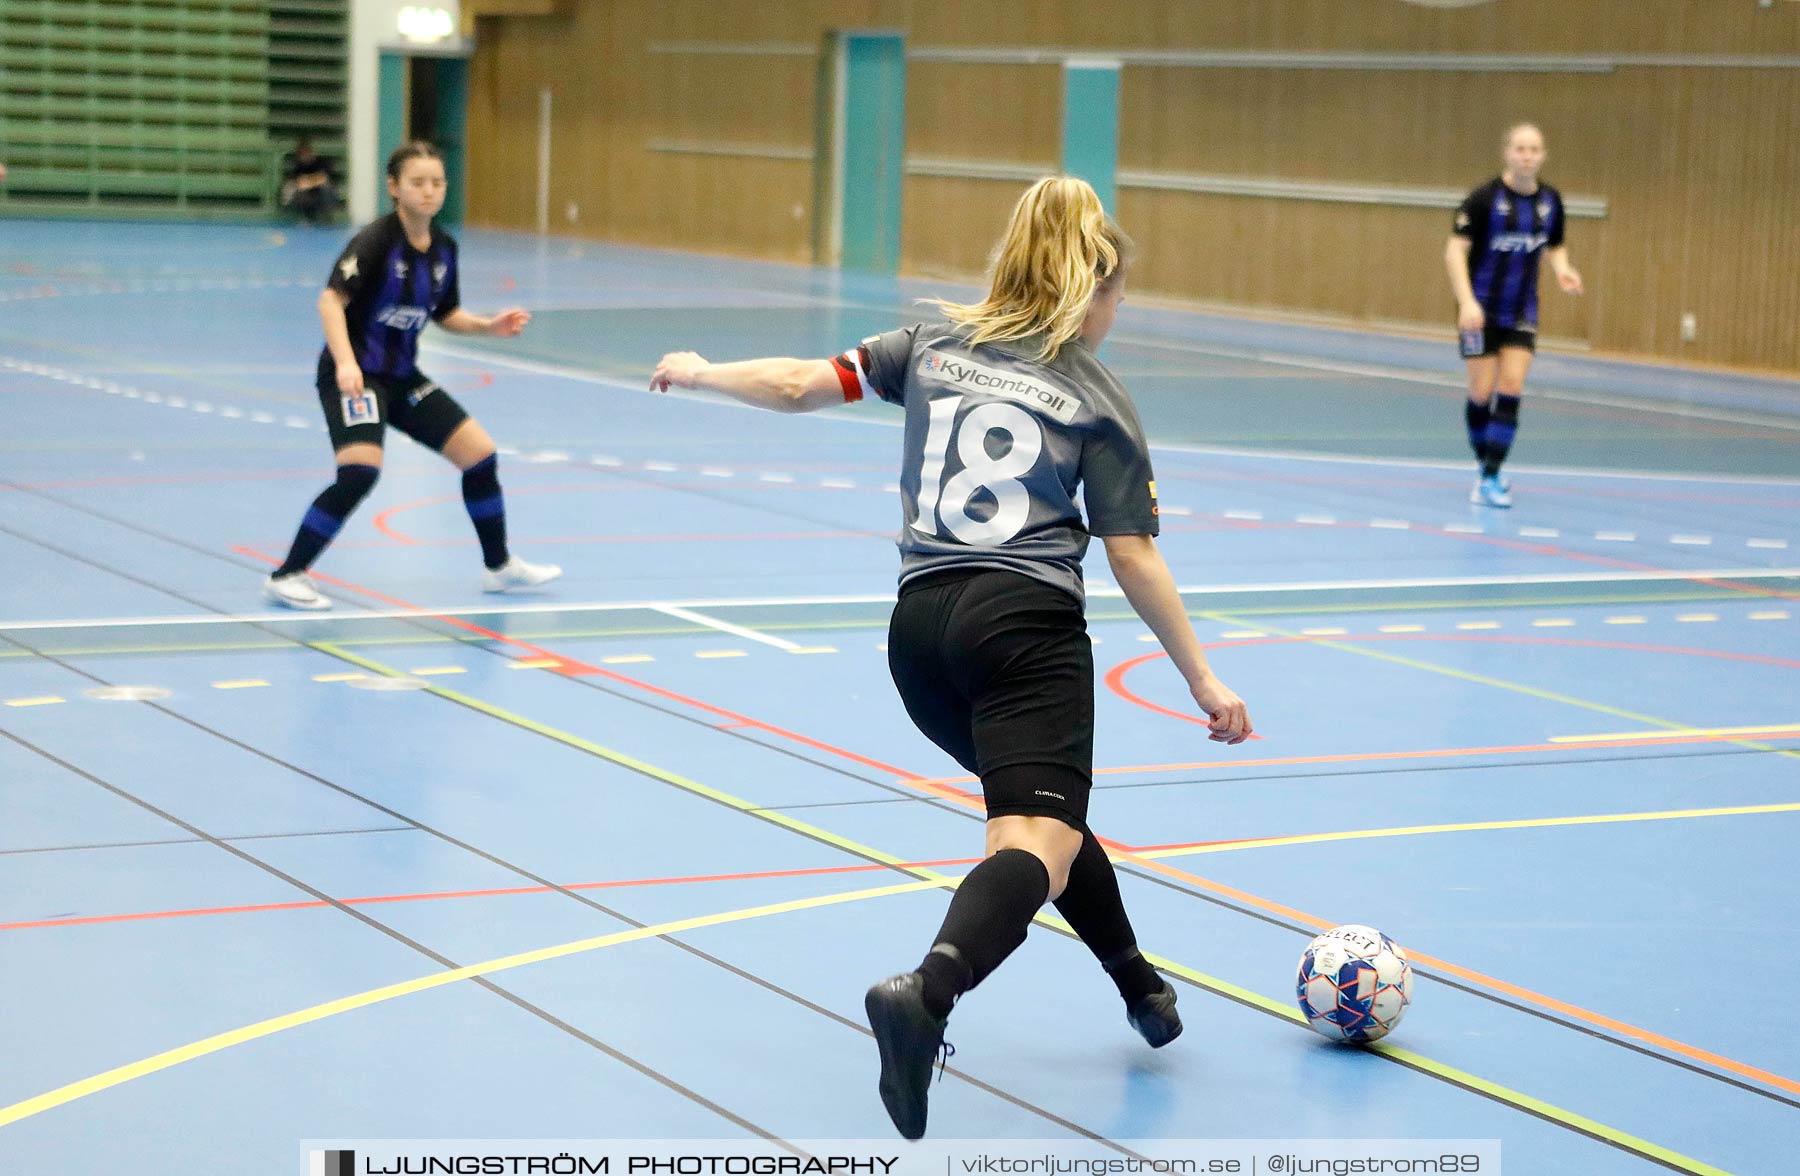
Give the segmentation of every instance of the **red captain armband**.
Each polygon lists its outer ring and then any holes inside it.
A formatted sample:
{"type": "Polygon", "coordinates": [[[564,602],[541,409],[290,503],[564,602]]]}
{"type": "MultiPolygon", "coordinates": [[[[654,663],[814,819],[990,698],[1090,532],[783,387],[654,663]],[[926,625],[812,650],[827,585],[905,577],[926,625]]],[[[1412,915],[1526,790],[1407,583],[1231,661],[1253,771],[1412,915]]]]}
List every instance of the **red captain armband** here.
{"type": "Polygon", "coordinates": [[[867,379],[868,359],[866,351],[860,347],[848,350],[830,361],[840,383],[846,403],[853,403],[864,399],[865,395],[873,394],[874,390],[867,379]]]}

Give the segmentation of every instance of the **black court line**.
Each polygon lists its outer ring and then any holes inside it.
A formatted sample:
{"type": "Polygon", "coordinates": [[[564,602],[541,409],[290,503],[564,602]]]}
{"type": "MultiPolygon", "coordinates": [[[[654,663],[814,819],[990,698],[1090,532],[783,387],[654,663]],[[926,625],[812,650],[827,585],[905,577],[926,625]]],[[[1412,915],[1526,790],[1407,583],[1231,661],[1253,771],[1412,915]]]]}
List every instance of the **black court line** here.
{"type": "MultiPolygon", "coordinates": [[[[644,924],[585,895],[571,890],[441,831],[212,728],[151,700],[141,704],[326,786],[525,878],[632,926],[642,928],[644,924]]],[[[1078,1134],[1117,1150],[1123,1150],[1103,1136],[956,1068],[945,1067],[946,1071],[984,1091],[1078,1134]]],[[[794,1002],[871,1036],[867,1027],[841,1017],[765,979],[740,970],[671,936],[658,936],[663,941],[720,966],[794,1002]]],[[[244,567],[235,559],[139,525],[35,491],[25,491],[57,504],[91,515],[146,536],[173,543],[235,567],[244,567]]],[[[0,640],[104,686],[113,684],[1,632],[0,640]]],[[[171,589],[127,576],[157,591],[218,615],[222,610],[171,589]]],[[[250,626],[289,642],[296,648],[313,650],[311,646],[253,621],[250,626]]],[[[406,618],[407,623],[430,631],[423,618],[406,618]]],[[[81,556],[71,556],[93,566],[125,576],[81,556]]],[[[491,646],[479,647],[502,657],[491,646]]],[[[0,485],[20,487],[0,479],[0,485]]]]}
{"type": "MultiPolygon", "coordinates": [[[[179,828],[350,917],[449,970],[462,965],[358,909],[345,904],[300,879],[113,784],[8,731],[0,730],[0,736],[179,828]]],[[[469,980],[556,1028],[594,1048],[680,1096],[708,1110],[736,1126],[800,1155],[800,1150],[772,1132],[687,1087],[627,1053],[578,1028],[482,975],[469,980]]]]}
{"type": "MultiPolygon", "coordinates": [[[[1591,1038],[1616,1045],[1650,1059],[1664,1062],[1700,1076],[1711,1078],[1742,1090],[1800,1109],[1800,1101],[1671,1056],[1574,1020],[1565,1018],[1512,1001],[1484,989],[1452,980],[1440,974],[1415,967],[1420,974],[1481,999],[1526,1013],[1543,1020],[1566,1027],[1591,1038]]],[[[1118,867],[1121,871],[1176,891],[1310,938],[1314,933],[1313,929],[1281,919],[1194,888],[1183,885],[1162,875],[1119,863],[1118,867]]],[[[1442,1080],[1503,1105],[1523,1110],[1546,1121],[1601,1141],[1634,1155],[1640,1154],[1613,1141],[1543,1115],[1446,1078],[1442,1080]]],[[[838,774],[890,792],[898,790],[890,783],[833,765],[826,765],[801,754],[789,752],[792,758],[834,771],[838,774]]],[[[632,698],[585,678],[577,678],[577,682],[663,713],[671,713],[659,705],[632,698]]],[[[944,804],[939,807],[965,820],[984,821],[981,815],[961,806],[944,804]]],[[[676,714],[680,717],[719,734],[743,737],[739,731],[719,731],[711,722],[695,717],[676,714]]],[[[1266,1015],[1276,1015],[1247,1002],[1239,1002],[1266,1015]]],[[[770,807],[760,810],[736,810],[754,816],[760,811],[776,811],[770,807]]],[[[1078,938],[1071,933],[1058,931],[1067,938],[1078,938]]],[[[753,744],[768,747],[759,740],[750,739],[753,744]]],[[[1418,1070],[1434,1077],[1439,1076],[1425,1070],[1418,1070]]],[[[890,803],[890,801],[875,801],[870,803],[890,803]]],[[[879,863],[878,859],[865,858],[879,863]]]]}
{"type": "MultiPolygon", "coordinates": [[[[93,850],[120,849],[206,843],[202,838],[171,838],[165,839],[80,844],[9,849],[0,849],[0,856],[59,853],[93,850]]],[[[415,831],[411,826],[398,825],[366,828],[228,836],[219,836],[218,841],[232,843],[262,840],[295,839],[312,837],[345,836],[375,833],[415,831]]]]}
{"type": "MultiPolygon", "coordinates": [[[[599,902],[587,894],[573,890],[354,791],[154,701],[145,701],[140,704],[314,782],[403,822],[408,826],[476,856],[550,891],[554,892],[637,929],[649,925],[599,902]]],[[[872,1036],[869,1029],[767,979],[740,968],[670,935],[660,935],[657,939],[755,984],[792,1002],[866,1036],[872,1036]]],[[[955,1067],[945,1067],[946,1071],[974,1087],[1071,1132],[1127,1154],[1134,1154],[1120,1147],[1104,1136],[955,1067]]],[[[0,639],[24,649],[67,670],[97,683],[108,684],[104,679],[52,656],[40,653],[9,636],[0,633],[0,639]]],[[[339,907],[343,905],[296,882],[303,890],[339,907]]],[[[610,1048],[571,1029],[585,1041],[610,1052],[610,1048]]],[[[0,729],[0,734],[23,743],[10,733],[0,729]]],[[[218,841],[202,834],[206,841],[218,841]]],[[[553,1019],[547,1012],[541,1014],[547,1019],[553,1019]]]]}
{"type": "MultiPolygon", "coordinates": [[[[1437,974],[1415,969],[1430,978],[1478,997],[1503,1006],[1515,1008],[1550,1022],[1563,1025],[1586,1036],[1609,1042],[1655,1060],[1660,1060],[1683,1069],[1705,1077],[1709,1077],[1727,1084],[1784,1104],[1800,1108],[1800,1102],[1766,1089],[1751,1085],[1712,1070],[1706,1069],[1662,1053],[1657,1052],[1648,1048],[1586,1025],[1564,1019],[1548,1013],[1520,1006],[1497,995],[1478,988],[1464,986],[1457,982],[1452,982],[1437,974]]],[[[1257,919],[1264,922],[1283,927],[1298,934],[1311,930],[1275,918],[1264,913],[1226,901],[1218,897],[1196,889],[1180,885],[1173,880],[1159,875],[1144,872],[1135,868],[1121,865],[1122,871],[1147,881],[1151,881],[1177,891],[1212,903],[1216,905],[1257,919]]],[[[1527,1113],[1563,1128],[1598,1140],[1627,1153],[1636,1155],[1640,1154],[1627,1147],[1599,1136],[1595,1136],[1581,1129],[1540,1114],[1527,1108],[1519,1107],[1479,1090],[1471,1090],[1472,1093],[1480,1094],[1484,1097],[1501,1105],[1523,1110],[1527,1113]]],[[[132,523],[116,519],[80,506],[73,506],[73,509],[81,510],[87,513],[95,514],[117,524],[146,534],[156,538],[165,539],[208,555],[216,559],[220,559],[235,566],[243,566],[228,557],[221,556],[214,552],[188,544],[184,541],[165,536],[132,523]]],[[[553,889],[567,893],[571,897],[594,906],[598,909],[602,909],[599,904],[591,902],[585,895],[566,891],[561,887],[545,879],[539,879],[525,871],[517,870],[522,876],[531,878],[537,884],[547,886],[553,889]]],[[[895,791],[894,786],[886,782],[863,776],[851,771],[833,766],[833,770],[840,774],[853,779],[857,779],[886,791],[895,791]]],[[[623,694],[619,694],[609,688],[604,687],[585,678],[569,679],[590,688],[599,689],[604,693],[611,693],[627,701],[642,705],[651,705],[639,699],[635,699],[623,694]]],[[[709,730],[720,733],[742,738],[742,733],[734,731],[719,732],[717,727],[711,723],[695,718],[678,715],[705,727],[709,730]]],[[[979,820],[983,819],[980,815],[963,809],[959,806],[949,806],[946,810],[966,819],[979,820]]],[[[204,730],[211,730],[202,725],[186,718],[153,703],[147,703],[154,708],[163,711],[204,730]]],[[[467,845],[445,835],[439,834],[446,837],[446,839],[482,856],[489,857],[484,852],[467,845]]],[[[1433,1074],[1428,1071],[1419,1071],[1463,1089],[1471,1089],[1449,1079],[1433,1074]]],[[[283,762],[257,749],[239,743],[238,745],[257,754],[278,762],[283,762]]],[[[422,617],[417,619],[409,618],[403,618],[409,624],[423,624],[431,618],[422,617]]],[[[479,645],[475,648],[484,648],[488,652],[496,656],[511,657],[494,649],[490,646],[484,647],[479,645]]],[[[0,640],[8,641],[23,648],[27,648],[13,638],[0,634],[0,640]]],[[[961,1077],[978,1085],[984,1085],[959,1071],[953,1070],[949,1072],[957,1073],[961,1077]]],[[[1010,1101],[1016,1101],[1022,1106],[1030,1106],[1012,1096],[995,1091],[1010,1101]]],[[[201,602],[195,601],[189,601],[199,607],[206,608],[215,613],[219,611],[201,602]]],[[[1092,1138],[1099,1139],[1102,1137],[1093,1135],[1080,1128],[1070,1124],[1071,1129],[1087,1134],[1092,1138]]],[[[374,802],[361,797],[356,797],[384,811],[389,811],[374,802]]],[[[158,588],[158,590],[178,597],[185,600],[186,598],[165,588],[158,588]]],[[[211,732],[232,743],[238,743],[230,737],[217,732],[211,732]]],[[[38,494],[38,496],[47,498],[61,505],[69,505],[47,495],[38,494]]],[[[817,763],[806,757],[789,753],[793,758],[802,759],[810,763],[817,763]]],[[[1031,1109],[1052,1118],[1056,1118],[1048,1112],[1031,1106],[1031,1109]]],[[[754,817],[757,815],[756,810],[731,810],[735,811],[742,811],[754,817]]],[[[312,776],[312,774],[296,767],[292,769],[304,775],[312,776]]],[[[402,814],[392,813],[396,818],[404,820],[411,820],[402,814]]],[[[766,747],[768,747],[759,740],[752,739],[747,741],[766,747]]],[[[783,993],[804,1004],[804,1000],[794,995],[783,993]]],[[[1267,1015],[1275,1015],[1267,1010],[1257,1009],[1267,1015]]],[[[311,777],[318,780],[322,783],[329,783],[317,777],[311,777]]],[[[1258,1006],[1248,1004],[1244,1007],[1258,1008],[1258,1006]]],[[[90,676],[79,670],[75,670],[75,672],[90,676]]],[[[666,786],[666,782],[658,780],[657,782],[666,786]]],[[[481,711],[477,710],[473,713],[486,714],[481,711]]],[[[655,780],[654,776],[645,776],[650,779],[655,780]]],[[[661,709],[660,707],[652,706],[652,709],[661,709]]],[[[1504,766],[1502,765],[1481,765],[1485,766],[1504,766]]],[[[807,521],[818,521],[809,518],[807,521]]],[[[677,941],[670,940],[681,946],[677,941]]],[[[443,698],[441,694],[436,697],[443,698]]],[[[1,481],[0,484],[8,484],[1,481]]],[[[446,698],[445,701],[453,701],[446,698]]],[[[885,865],[888,863],[877,863],[885,865]]],[[[38,656],[48,656],[40,654],[38,656]]],[[[843,847],[833,847],[841,849],[843,847]]],[[[614,917],[624,917],[616,915],[614,917]]],[[[337,785],[328,785],[334,787],[337,785]]],[[[350,793],[346,795],[355,795],[350,793]]]]}
{"type": "MultiPolygon", "coordinates": [[[[1800,1110],[1800,1101],[1776,1092],[1661,1052],[1589,1025],[1511,1000],[1485,989],[1458,981],[1415,964],[1414,972],[1456,990],[1564,1027],[1586,1036],[1618,1046],[1644,1056],[1800,1110]]],[[[1244,905],[1126,862],[1119,862],[1114,865],[1119,872],[1280,928],[1310,940],[1316,933],[1314,928],[1244,905]]]]}

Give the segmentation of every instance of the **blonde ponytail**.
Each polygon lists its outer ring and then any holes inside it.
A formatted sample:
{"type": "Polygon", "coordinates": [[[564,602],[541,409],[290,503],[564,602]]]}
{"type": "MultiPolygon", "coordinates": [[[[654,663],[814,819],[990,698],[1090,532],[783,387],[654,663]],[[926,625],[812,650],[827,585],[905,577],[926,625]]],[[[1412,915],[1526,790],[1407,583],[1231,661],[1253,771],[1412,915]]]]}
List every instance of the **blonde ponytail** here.
{"type": "Polygon", "coordinates": [[[1103,286],[1122,277],[1131,242],[1107,216],[1093,188],[1086,182],[1070,176],[1051,176],[1035,182],[1019,199],[991,265],[987,298],[976,304],[961,304],[929,299],[951,320],[973,330],[967,336],[971,343],[1020,339],[1041,334],[1045,337],[1037,360],[1048,360],[1079,334],[1094,295],[1103,286]]]}

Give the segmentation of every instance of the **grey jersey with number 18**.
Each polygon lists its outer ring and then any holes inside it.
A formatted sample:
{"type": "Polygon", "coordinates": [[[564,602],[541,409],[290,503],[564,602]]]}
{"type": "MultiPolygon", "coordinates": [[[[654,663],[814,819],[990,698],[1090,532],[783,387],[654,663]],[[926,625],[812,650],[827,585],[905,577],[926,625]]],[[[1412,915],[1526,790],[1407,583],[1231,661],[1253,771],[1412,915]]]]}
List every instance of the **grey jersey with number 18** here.
{"type": "Polygon", "coordinates": [[[1035,338],[970,346],[957,326],[941,323],[917,325],[870,338],[835,360],[848,398],[871,394],[906,408],[901,487],[903,509],[901,582],[929,572],[955,568],[991,568],[1020,572],[1084,598],[1081,563],[1091,535],[1154,535],[1159,531],[1154,478],[1141,425],[1128,393],[1082,341],[1071,341],[1046,363],[1033,359],[1042,341],[1035,338]],[[1085,525],[1074,498],[1080,486],[1088,515],[1085,525]]]}

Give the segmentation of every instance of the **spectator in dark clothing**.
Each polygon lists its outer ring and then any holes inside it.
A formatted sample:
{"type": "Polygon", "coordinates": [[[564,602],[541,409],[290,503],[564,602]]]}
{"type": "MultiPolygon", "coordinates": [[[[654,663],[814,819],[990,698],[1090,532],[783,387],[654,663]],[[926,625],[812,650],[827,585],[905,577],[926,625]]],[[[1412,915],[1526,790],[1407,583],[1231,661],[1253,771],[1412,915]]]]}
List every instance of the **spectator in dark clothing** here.
{"type": "Polygon", "coordinates": [[[332,222],[340,205],[339,184],[336,165],[330,158],[316,153],[309,137],[301,137],[296,143],[295,149],[283,157],[280,205],[307,223],[317,225],[332,222]]]}

